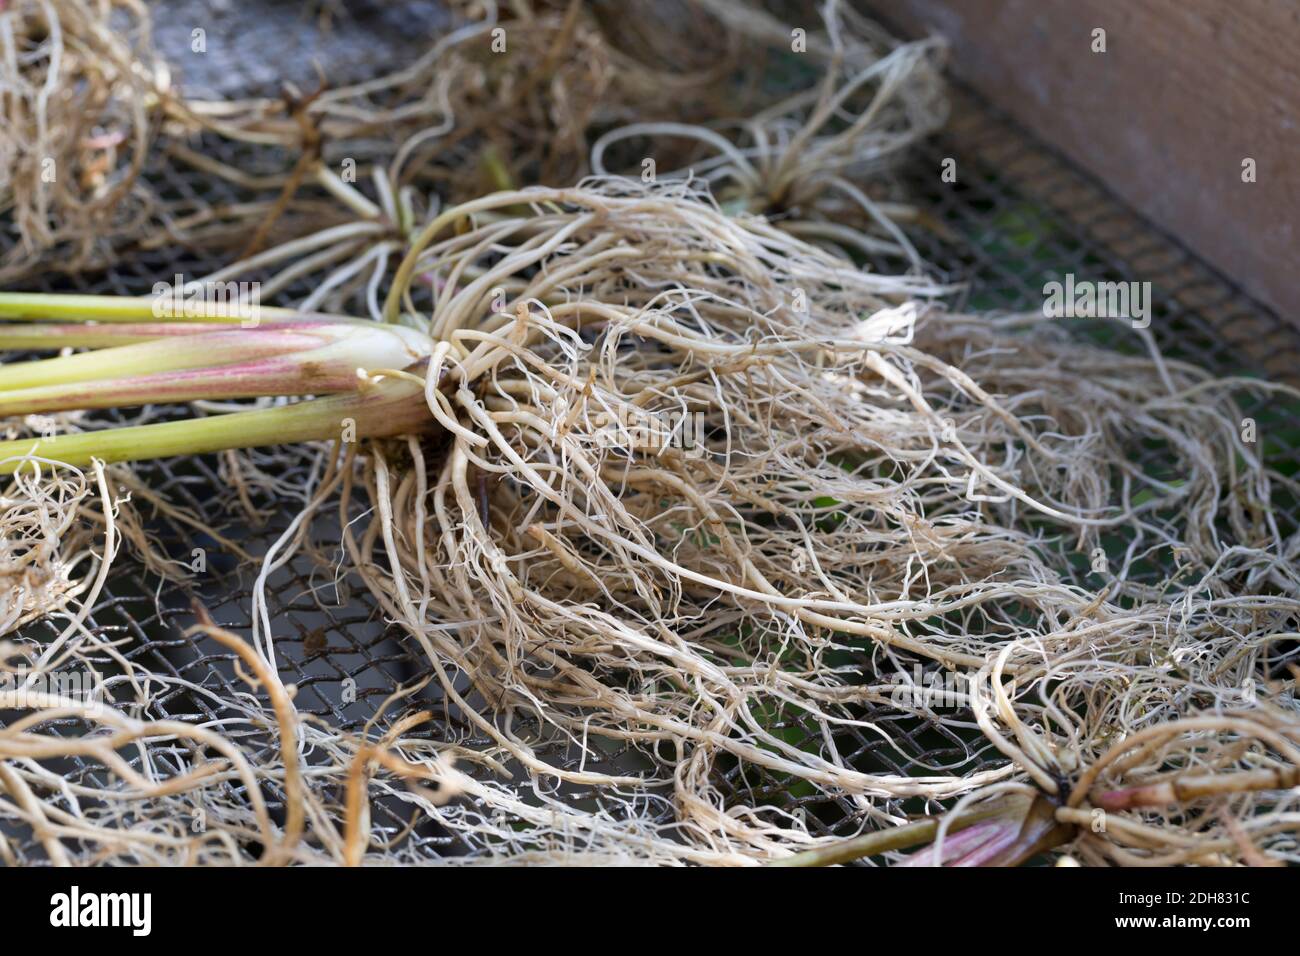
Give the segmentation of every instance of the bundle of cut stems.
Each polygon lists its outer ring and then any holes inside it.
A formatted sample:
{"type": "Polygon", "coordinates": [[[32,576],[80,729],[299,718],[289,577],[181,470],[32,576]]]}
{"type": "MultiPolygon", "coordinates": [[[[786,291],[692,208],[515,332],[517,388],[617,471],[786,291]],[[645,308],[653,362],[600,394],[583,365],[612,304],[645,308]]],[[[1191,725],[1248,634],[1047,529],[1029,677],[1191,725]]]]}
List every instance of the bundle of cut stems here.
{"type": "Polygon", "coordinates": [[[42,414],[72,410],[123,408],[148,404],[290,396],[325,396],[290,405],[172,422],[0,443],[0,475],[16,469],[25,454],[53,457],[69,465],[87,465],[93,457],[108,462],[179,455],[284,442],[377,437],[418,431],[424,422],[422,390],[396,374],[428,358],[427,337],[399,325],[386,326],[335,316],[258,308],[255,320],[247,308],[215,307],[200,315],[170,314],[156,300],[109,297],[0,293],[0,316],[12,321],[0,326],[0,350],[88,348],[72,355],[5,365],[0,384],[0,416],[42,414]]]}

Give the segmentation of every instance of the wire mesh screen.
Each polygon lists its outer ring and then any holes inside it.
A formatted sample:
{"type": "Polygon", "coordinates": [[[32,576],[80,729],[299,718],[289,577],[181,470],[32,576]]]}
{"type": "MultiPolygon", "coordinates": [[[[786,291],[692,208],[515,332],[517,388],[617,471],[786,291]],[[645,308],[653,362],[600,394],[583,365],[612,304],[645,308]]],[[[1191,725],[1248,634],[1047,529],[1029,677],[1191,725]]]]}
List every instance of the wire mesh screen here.
{"type": "MultiPolygon", "coordinates": [[[[1165,353],[1197,362],[1219,373],[1260,372],[1295,382],[1300,334],[1123,207],[1101,186],[1031,139],[969,91],[957,88],[950,126],[891,172],[890,189],[919,210],[907,232],[923,256],[943,277],[966,284],[956,304],[975,310],[1038,310],[1045,282],[1072,274],[1081,279],[1151,281],[1153,290],[1152,332],[1165,353]],[[944,183],[938,172],[947,157],[956,160],[957,182],[944,183]]],[[[308,89],[326,75],[333,82],[364,77],[416,56],[445,24],[445,14],[433,3],[352,5],[347,12],[327,5],[308,15],[297,4],[217,5],[172,3],[158,17],[156,42],[188,89],[216,95],[276,93],[285,79],[308,89]],[[192,29],[206,28],[206,51],[194,51],[192,29]]],[[[92,633],[159,677],[138,717],[215,723],[230,720],[247,688],[236,674],[232,653],[205,638],[185,636],[198,599],[222,626],[246,634],[251,626],[251,590],[258,566],[240,560],[220,542],[160,518],[148,531],[173,556],[182,560],[197,546],[207,555],[207,570],[190,585],[167,583],[124,554],[86,623],[92,633]]],[[[329,563],[300,556],[273,574],[266,587],[282,678],[297,687],[296,707],[342,731],[359,731],[388,696],[429,676],[429,664],[347,577],[334,574],[329,563]]],[[[262,556],[284,531],[293,513],[276,491],[296,476],[279,473],[262,482],[238,483],[220,455],[139,464],[135,473],[159,495],[196,513],[254,556],[262,556]]],[[[902,774],[976,770],[999,757],[972,725],[969,735],[889,709],[863,706],[859,717],[876,732],[845,725],[831,743],[856,770],[902,774]]],[[[865,810],[854,799],[835,799],[751,765],[724,766],[716,786],[746,804],[776,806],[802,815],[811,833],[848,835],[860,831],[865,810]]],[[[39,290],[144,295],[160,277],[204,275],[224,264],[212,256],[161,243],[137,251],[104,273],[49,279],[39,290]]],[[[397,792],[371,791],[374,837],[413,862],[464,854],[469,848],[411,809],[397,792]]],[[[548,761],[594,769],[593,749],[606,769],[635,772],[650,764],[635,747],[610,740],[590,740],[586,751],[518,719],[512,730],[548,761]]],[[[249,200],[225,181],[159,161],[150,174],[154,187],[167,198],[211,205],[249,200]]],[[[433,680],[414,696],[436,716],[417,733],[472,750],[492,743],[436,692],[433,680]]],[[[42,861],[41,843],[27,826],[0,819],[1,826],[24,860],[42,861]]],[[[254,753],[279,748],[275,727],[248,724],[238,730],[238,743],[254,753]]],[[[1093,333],[1120,349],[1142,349],[1142,342],[1113,324],[1099,324],[1093,333]]],[[[97,762],[70,760],[59,770],[72,785],[104,772],[97,762]]],[[[777,719],[772,730],[797,747],[813,730],[777,719]]],[[[1300,450],[1274,443],[1267,452],[1275,466],[1294,469],[1300,450]]],[[[651,792],[647,798],[662,823],[674,820],[672,797],[651,792]]],[[[601,800],[599,793],[565,785],[560,794],[576,804],[601,800]]],[[[27,635],[42,640],[59,633],[57,621],[30,625],[27,635]]],[[[268,783],[264,796],[273,814],[282,810],[284,796],[268,783]]],[[[870,653],[864,650],[838,663],[870,669],[870,653]]],[[[888,809],[902,813],[922,812],[923,804],[904,801],[888,809]]],[[[145,411],[154,420],[175,413],[164,408],[145,411]]],[[[230,154],[216,157],[237,165],[244,159],[230,154]]],[[[510,766],[517,781],[528,779],[521,768],[510,766]]],[[[1278,516],[1292,530],[1297,515],[1278,516]]],[[[205,142],[202,148],[239,149],[205,142]]]]}

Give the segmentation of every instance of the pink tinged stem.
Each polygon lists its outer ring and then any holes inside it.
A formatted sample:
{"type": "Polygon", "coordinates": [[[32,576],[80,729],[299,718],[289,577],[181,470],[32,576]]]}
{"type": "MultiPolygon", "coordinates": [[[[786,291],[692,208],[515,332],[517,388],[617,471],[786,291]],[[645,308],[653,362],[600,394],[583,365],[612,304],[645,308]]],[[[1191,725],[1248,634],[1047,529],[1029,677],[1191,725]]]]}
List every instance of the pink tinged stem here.
{"type": "Polygon", "coordinates": [[[197,400],[334,393],[355,390],[363,385],[358,369],[403,369],[427,355],[427,337],[408,329],[366,324],[312,328],[236,330],[207,333],[0,368],[0,416],[197,400]],[[52,382],[28,387],[18,387],[27,382],[52,382]]]}
{"type": "MultiPolygon", "coordinates": [[[[1056,822],[1056,805],[1050,798],[1038,793],[1030,802],[1021,798],[1009,802],[996,816],[972,825],[944,841],[942,865],[967,867],[980,866],[1017,866],[1044,851],[1073,839],[1073,828],[1056,822]]],[[[908,858],[904,866],[938,865],[934,845],[908,858]]]]}
{"type": "MultiPolygon", "coordinates": [[[[1002,834],[1008,832],[1013,840],[1020,827],[1019,821],[1011,821],[994,819],[977,823],[957,833],[946,837],[943,842],[943,864],[946,865],[976,851],[985,844],[1002,834]]],[[[899,865],[908,866],[935,866],[940,864],[933,845],[908,857],[899,865]]]]}
{"type": "MultiPolygon", "coordinates": [[[[71,348],[101,349],[132,344],[139,344],[165,338],[238,332],[279,331],[307,331],[362,324],[358,321],[326,320],[304,318],[279,320],[264,327],[244,329],[237,325],[219,326],[160,322],[104,324],[86,323],[37,323],[26,325],[0,322],[0,350],[49,351],[71,348]]],[[[4,374],[0,372],[0,384],[4,374]]]]}
{"type": "Polygon", "coordinates": [[[955,867],[975,867],[1004,865],[1004,852],[1016,844],[1022,829],[1018,824],[1002,825],[979,846],[959,858],[948,861],[945,865],[955,867]]]}
{"type": "Polygon", "coordinates": [[[131,376],[233,363],[309,350],[322,344],[320,338],[306,332],[290,332],[260,328],[253,330],[233,329],[118,346],[60,357],[0,366],[0,402],[16,391],[115,379],[131,376]]]}
{"type": "Polygon", "coordinates": [[[76,409],[96,409],[194,401],[336,393],[357,390],[361,382],[354,369],[333,367],[290,357],[260,360],[229,365],[94,382],[70,386],[62,385],[0,393],[0,416],[37,414],[76,409]]]}
{"type": "Polygon", "coordinates": [[[1208,796],[1268,790],[1285,790],[1300,785],[1300,768],[1295,765],[1234,772],[1183,775],[1169,780],[1128,788],[1103,792],[1094,803],[1105,810],[1121,810],[1136,807],[1156,807],[1188,802],[1208,796]]]}

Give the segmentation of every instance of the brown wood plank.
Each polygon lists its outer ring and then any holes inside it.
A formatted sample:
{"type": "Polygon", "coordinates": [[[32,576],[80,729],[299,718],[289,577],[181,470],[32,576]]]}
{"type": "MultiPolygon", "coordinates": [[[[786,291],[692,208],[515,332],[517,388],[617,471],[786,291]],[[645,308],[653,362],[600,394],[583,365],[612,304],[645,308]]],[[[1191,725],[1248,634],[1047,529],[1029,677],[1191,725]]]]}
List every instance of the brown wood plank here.
{"type": "Polygon", "coordinates": [[[1293,0],[907,0],[880,0],[872,8],[885,22],[914,36],[938,32],[951,41],[954,71],[1029,128],[1104,181],[1124,199],[1282,315],[1300,324],[1300,93],[1300,3],[1293,0]],[[1242,161],[1249,156],[1256,161],[1256,182],[1242,182],[1242,161]],[[1106,53],[1092,53],[1093,28],[1106,30],[1106,53]]]}

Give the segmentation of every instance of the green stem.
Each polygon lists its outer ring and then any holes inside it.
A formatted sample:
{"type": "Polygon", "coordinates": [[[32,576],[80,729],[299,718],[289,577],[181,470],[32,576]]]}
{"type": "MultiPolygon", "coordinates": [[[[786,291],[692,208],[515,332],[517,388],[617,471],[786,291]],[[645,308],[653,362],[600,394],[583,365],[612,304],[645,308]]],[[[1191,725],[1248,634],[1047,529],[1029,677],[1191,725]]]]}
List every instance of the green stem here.
{"type": "MultiPolygon", "coordinates": [[[[217,302],[205,303],[204,311],[216,311],[216,315],[156,314],[157,297],[39,293],[0,292],[0,318],[15,320],[46,320],[114,322],[188,322],[218,324],[247,322],[248,315],[240,313],[240,305],[217,302]]],[[[308,318],[322,320],[337,318],[321,314],[304,314],[289,308],[258,306],[258,318],[275,321],[288,318],[308,318]]]]}
{"type": "Polygon", "coordinates": [[[386,379],[364,392],[305,401],[285,406],[182,421],[101,430],[42,439],[30,438],[0,442],[0,475],[11,474],[23,465],[22,456],[33,455],[82,468],[96,458],[107,463],[189,455],[225,450],[322,440],[356,440],[410,434],[431,429],[435,425],[428,411],[421,386],[403,379],[386,379]]]}
{"type": "Polygon", "coordinates": [[[169,338],[200,334],[210,330],[206,325],[151,323],[90,324],[80,323],[34,323],[30,325],[7,323],[0,324],[0,351],[57,351],[67,348],[85,348],[98,349],[154,341],[161,338],[169,338]]]}

